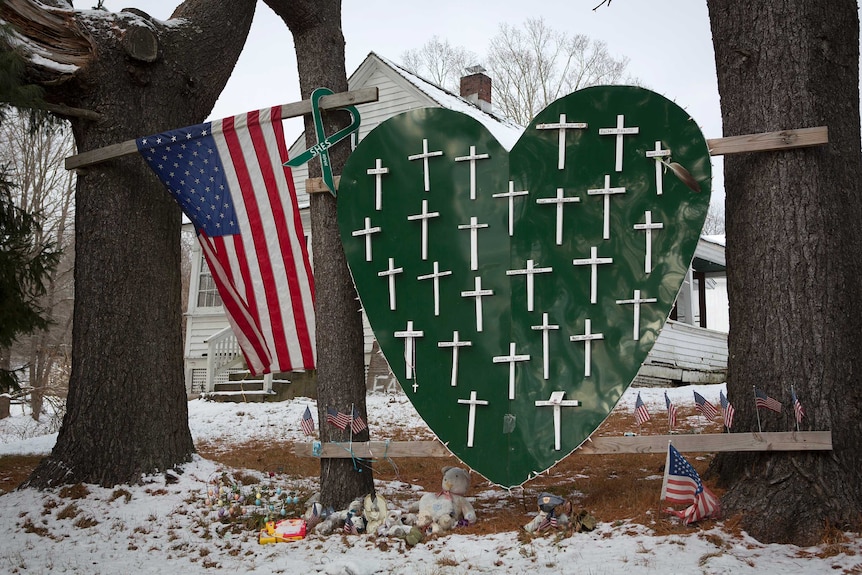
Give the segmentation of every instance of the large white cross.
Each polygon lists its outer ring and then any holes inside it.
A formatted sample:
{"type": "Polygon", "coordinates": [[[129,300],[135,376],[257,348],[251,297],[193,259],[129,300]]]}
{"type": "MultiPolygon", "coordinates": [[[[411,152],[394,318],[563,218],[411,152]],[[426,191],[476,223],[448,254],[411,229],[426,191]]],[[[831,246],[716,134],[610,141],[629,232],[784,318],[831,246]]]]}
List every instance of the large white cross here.
{"type": "Polygon", "coordinates": [[[377,158],[375,162],[375,167],[373,168],[367,169],[366,174],[375,176],[375,209],[379,212],[382,208],[382,176],[389,173],[389,169],[382,166],[382,159],[377,158]]]}
{"type": "Polygon", "coordinates": [[[587,123],[579,122],[568,122],[565,114],[561,114],[558,123],[545,123],[536,125],[536,129],[542,130],[545,129],[555,129],[559,130],[558,138],[558,169],[562,170],[565,168],[566,132],[567,129],[584,129],[588,127],[587,123]]]}
{"type": "Polygon", "coordinates": [[[408,160],[413,161],[419,159],[423,160],[424,186],[424,191],[428,192],[430,189],[429,164],[428,159],[432,157],[444,155],[442,150],[428,152],[428,140],[423,138],[423,149],[422,153],[408,156],[408,160]]]}
{"type": "Polygon", "coordinates": [[[381,232],[381,227],[372,227],[370,217],[364,217],[365,228],[351,232],[353,237],[365,236],[365,243],[366,261],[372,261],[372,253],[371,234],[381,232]]]}
{"type": "Polygon", "coordinates": [[[526,263],[526,268],[524,269],[506,270],[506,275],[510,276],[519,275],[526,275],[527,311],[532,312],[534,307],[534,275],[538,273],[548,273],[553,271],[553,267],[538,268],[534,267],[534,260],[528,259],[526,263]]]}
{"type": "Polygon", "coordinates": [[[516,343],[511,341],[509,349],[509,355],[503,356],[494,356],[492,359],[493,363],[509,363],[509,400],[515,400],[515,369],[516,363],[530,360],[530,355],[520,354],[520,355],[516,353],[516,343]]]}
{"type": "Polygon", "coordinates": [[[470,161],[470,200],[476,200],[476,160],[489,159],[490,157],[488,153],[476,154],[476,147],[471,145],[469,155],[463,156],[455,157],[455,162],[470,161]]]}
{"type": "Polygon", "coordinates": [[[428,199],[422,199],[422,211],[420,214],[410,215],[407,216],[408,221],[414,221],[419,220],[421,223],[421,260],[427,260],[428,244],[428,219],[441,216],[439,212],[428,212],[428,199]]]}
{"type": "Polygon", "coordinates": [[[540,198],[536,200],[537,204],[556,204],[557,209],[556,214],[556,245],[562,245],[563,219],[563,208],[565,203],[575,203],[580,202],[580,197],[564,197],[564,188],[557,188],[557,195],[553,198],[540,198]]]}
{"type": "Polygon", "coordinates": [[[477,276],[474,280],[474,290],[470,291],[461,291],[461,297],[475,297],[476,321],[476,327],[478,333],[483,331],[482,297],[493,295],[493,290],[487,289],[482,289],[481,277],[477,276]]]}
{"type": "Polygon", "coordinates": [[[632,227],[636,230],[644,230],[646,233],[646,238],[644,270],[647,274],[651,272],[652,266],[652,230],[663,229],[663,223],[659,222],[653,222],[651,211],[648,210],[644,212],[645,216],[645,224],[636,224],[632,227]]]}
{"type": "Polygon", "coordinates": [[[554,426],[555,434],[555,450],[559,451],[561,448],[561,407],[576,407],[580,405],[580,402],[576,400],[564,400],[565,391],[553,391],[550,396],[549,400],[538,400],[534,402],[537,407],[548,406],[553,407],[554,426]]]}
{"type": "Polygon", "coordinates": [[[597,254],[597,246],[591,246],[591,258],[573,260],[573,265],[591,265],[590,296],[590,303],[595,304],[597,301],[597,266],[603,264],[609,264],[613,263],[613,258],[609,257],[600,258],[597,254]]]}
{"type": "Polygon", "coordinates": [[[570,341],[574,342],[583,341],[585,344],[585,365],[584,376],[588,378],[591,374],[591,340],[600,340],[604,337],[602,333],[595,334],[591,333],[591,319],[585,319],[585,333],[582,335],[574,335],[569,337],[570,341]]]}
{"type": "Polygon", "coordinates": [[[433,264],[433,272],[429,274],[417,276],[417,280],[433,279],[434,311],[434,315],[439,316],[440,301],[439,284],[439,278],[453,274],[452,270],[444,271],[439,271],[439,262],[435,261],[433,264]]]}
{"type": "Polygon", "coordinates": [[[510,237],[513,237],[514,217],[514,198],[519,196],[528,195],[528,191],[524,190],[515,192],[514,187],[514,181],[510,180],[509,183],[509,190],[508,192],[493,194],[492,198],[508,198],[508,232],[510,237]]]}
{"type": "Polygon", "coordinates": [[[458,366],[459,348],[472,346],[472,341],[463,341],[459,339],[459,333],[457,330],[453,332],[453,339],[450,341],[444,341],[438,342],[438,347],[443,348],[452,348],[452,361],[451,382],[451,386],[456,386],[457,382],[458,366]]]}
{"type": "Polygon", "coordinates": [[[388,269],[377,273],[379,277],[387,277],[388,279],[390,310],[395,311],[396,309],[395,275],[403,272],[403,267],[395,268],[394,265],[394,258],[389,257],[388,260],[388,269]]]}
{"type": "Polygon", "coordinates": [[[617,116],[617,122],[616,127],[610,128],[599,128],[599,135],[616,135],[615,171],[619,172],[622,171],[623,161],[623,135],[639,134],[639,127],[624,127],[625,122],[624,115],[621,114],[617,116]]]}
{"type": "Polygon", "coordinates": [[[478,270],[478,229],[488,228],[488,224],[478,224],[478,217],[472,216],[469,224],[462,224],[458,225],[458,230],[470,230],[470,244],[471,270],[478,270]]]}
{"type": "MultiPolygon", "coordinates": [[[[415,359],[415,339],[424,336],[424,331],[414,330],[414,324],[412,320],[407,321],[406,329],[402,331],[395,331],[393,335],[397,338],[405,338],[405,348],[404,355],[406,367],[405,372],[405,376],[407,380],[413,379],[415,359]]],[[[414,393],[416,388],[414,385],[414,393]]]]}
{"type": "Polygon", "coordinates": [[[467,443],[467,447],[469,448],[473,447],[474,434],[475,430],[475,425],[476,405],[487,405],[490,403],[485,400],[477,400],[477,391],[471,391],[469,400],[459,399],[457,400],[459,404],[464,404],[469,405],[467,443]]]}
{"type": "Polygon", "coordinates": [[[655,150],[648,150],[645,154],[647,158],[651,157],[655,159],[655,176],[657,195],[663,195],[663,162],[661,158],[671,156],[671,151],[666,149],[662,149],[661,145],[661,141],[655,141],[655,150]]]}
{"type": "Polygon", "coordinates": [[[634,304],[633,340],[639,340],[640,324],[640,306],[645,303],[654,303],[658,300],[655,298],[640,298],[641,293],[640,290],[635,289],[633,292],[633,298],[626,300],[616,300],[616,304],[634,304]]]}
{"type": "Polygon", "coordinates": [[[603,195],[603,239],[610,239],[610,203],[611,195],[618,194],[623,194],[627,191],[625,187],[610,187],[610,175],[604,175],[604,187],[600,188],[587,190],[588,195],[603,195]]]}
{"type": "Polygon", "coordinates": [[[548,313],[544,312],[541,325],[536,325],[530,326],[532,330],[542,330],[543,354],[543,375],[545,380],[549,379],[549,331],[559,329],[559,325],[548,324],[548,313]]]}

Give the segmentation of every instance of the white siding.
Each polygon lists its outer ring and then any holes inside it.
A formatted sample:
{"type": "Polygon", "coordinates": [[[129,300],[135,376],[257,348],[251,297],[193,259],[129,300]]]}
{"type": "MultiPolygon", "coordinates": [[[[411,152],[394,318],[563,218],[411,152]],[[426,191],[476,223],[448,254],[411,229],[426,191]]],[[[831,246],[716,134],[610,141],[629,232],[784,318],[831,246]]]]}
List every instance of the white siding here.
{"type": "Polygon", "coordinates": [[[653,348],[648,355],[639,374],[641,376],[662,378],[689,383],[717,383],[725,381],[727,361],[727,334],[721,332],[692,326],[672,320],[668,320],[659,335],[653,348]]]}

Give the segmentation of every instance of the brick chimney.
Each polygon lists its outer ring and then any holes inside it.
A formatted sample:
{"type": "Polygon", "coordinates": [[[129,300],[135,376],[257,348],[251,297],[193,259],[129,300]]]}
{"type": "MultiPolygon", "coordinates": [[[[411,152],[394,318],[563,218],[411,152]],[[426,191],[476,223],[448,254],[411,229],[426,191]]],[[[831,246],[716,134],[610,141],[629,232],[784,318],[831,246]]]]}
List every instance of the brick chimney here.
{"type": "Polygon", "coordinates": [[[491,78],[485,74],[485,69],[479,65],[466,68],[468,75],[464,76],[460,79],[460,93],[461,97],[479,106],[483,111],[492,112],[491,87],[491,78]]]}

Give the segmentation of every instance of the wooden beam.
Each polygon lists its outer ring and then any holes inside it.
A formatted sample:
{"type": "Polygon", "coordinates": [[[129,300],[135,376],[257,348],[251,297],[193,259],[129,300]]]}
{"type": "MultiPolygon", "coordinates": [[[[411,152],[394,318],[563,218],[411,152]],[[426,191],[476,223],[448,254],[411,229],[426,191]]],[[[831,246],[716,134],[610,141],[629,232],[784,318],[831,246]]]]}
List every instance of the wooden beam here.
{"type": "MultiPolygon", "coordinates": [[[[326,192],[331,192],[320,177],[316,178],[307,178],[305,184],[305,189],[306,193],[310,194],[326,192]]],[[[337,190],[340,183],[341,176],[334,176],[333,179],[337,190]]]]}
{"type": "Polygon", "coordinates": [[[714,156],[753,152],[771,151],[807,147],[822,145],[828,143],[828,129],[824,126],[818,127],[786,130],[775,132],[734,136],[707,140],[710,155],[714,156]]]}
{"type": "MultiPolygon", "coordinates": [[[[813,431],[809,432],[782,432],[703,434],[636,436],[596,437],[587,440],[575,453],[586,455],[666,453],[669,440],[679,452],[780,451],[832,451],[831,431],[813,431]]],[[[294,443],[294,453],[301,457],[341,458],[358,457],[363,458],[452,457],[451,452],[439,441],[395,441],[389,442],[373,441],[346,443],[323,443],[319,454],[313,454],[313,445],[308,443],[294,443]]]]}
{"type": "MultiPolygon", "coordinates": [[[[137,153],[137,147],[134,139],[124,142],[80,153],[76,155],[70,156],[65,159],[65,169],[70,170],[96,164],[114,158],[137,153]]],[[[333,94],[320,98],[320,109],[334,109],[346,106],[378,101],[378,90],[375,86],[359,90],[333,94]]],[[[311,103],[309,99],[293,103],[285,104],[280,107],[283,118],[296,117],[311,113],[311,103]]]]}

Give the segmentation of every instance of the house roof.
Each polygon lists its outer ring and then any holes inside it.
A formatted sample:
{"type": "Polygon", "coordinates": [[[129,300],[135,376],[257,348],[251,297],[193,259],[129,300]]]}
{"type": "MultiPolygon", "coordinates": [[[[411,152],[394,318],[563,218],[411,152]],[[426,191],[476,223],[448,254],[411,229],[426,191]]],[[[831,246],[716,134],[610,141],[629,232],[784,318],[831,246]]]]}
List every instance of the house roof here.
{"type": "Polygon", "coordinates": [[[496,114],[484,111],[477,105],[443,88],[424,78],[409,71],[388,59],[379,55],[374,52],[370,52],[366,59],[354,75],[369,61],[376,61],[387,67],[409,83],[413,87],[441,107],[466,114],[483,124],[507,150],[510,150],[524,131],[524,127],[517,124],[496,114]]]}

